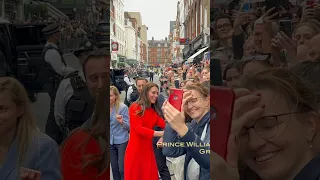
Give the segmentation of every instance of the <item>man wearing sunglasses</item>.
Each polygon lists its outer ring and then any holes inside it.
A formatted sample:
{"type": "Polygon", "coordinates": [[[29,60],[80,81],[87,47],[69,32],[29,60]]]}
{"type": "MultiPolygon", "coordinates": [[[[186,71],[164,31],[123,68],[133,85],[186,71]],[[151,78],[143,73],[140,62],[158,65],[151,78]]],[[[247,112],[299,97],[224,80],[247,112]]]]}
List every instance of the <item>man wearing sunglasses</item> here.
{"type": "MultiPolygon", "coordinates": [[[[76,128],[81,126],[85,121],[89,119],[92,115],[94,107],[94,100],[90,94],[87,86],[81,75],[79,74],[79,70],[75,72],[70,74],[63,79],[58,89],[56,96],[54,113],[56,122],[60,128],[64,140],[69,134],[69,132],[76,128]]],[[[97,48],[94,42],[88,40],[81,43],[80,48],[73,53],[79,60],[81,65],[89,53],[97,48]]]]}

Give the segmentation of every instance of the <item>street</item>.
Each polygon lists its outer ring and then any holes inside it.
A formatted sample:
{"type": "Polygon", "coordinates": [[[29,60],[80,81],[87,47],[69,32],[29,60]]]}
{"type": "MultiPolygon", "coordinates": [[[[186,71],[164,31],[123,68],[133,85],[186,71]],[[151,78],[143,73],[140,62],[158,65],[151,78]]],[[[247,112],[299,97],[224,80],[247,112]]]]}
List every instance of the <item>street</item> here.
{"type": "MultiPolygon", "coordinates": [[[[47,118],[49,111],[49,107],[50,99],[47,93],[40,93],[39,95],[38,93],[37,101],[33,103],[32,104],[32,111],[33,111],[36,122],[41,131],[44,132],[47,118]]],[[[65,54],[64,57],[68,65],[76,69],[81,69],[81,66],[77,58],[72,54],[65,54]]],[[[159,85],[160,84],[158,76],[154,76],[154,83],[158,84],[159,85]]],[[[121,93],[121,101],[123,102],[125,97],[125,93],[123,90],[121,93]]],[[[132,78],[130,82],[135,83],[135,82],[132,78]]],[[[171,172],[170,165],[170,164],[168,164],[170,170],[171,172]]],[[[113,180],[112,174],[110,179],[113,180]]]]}

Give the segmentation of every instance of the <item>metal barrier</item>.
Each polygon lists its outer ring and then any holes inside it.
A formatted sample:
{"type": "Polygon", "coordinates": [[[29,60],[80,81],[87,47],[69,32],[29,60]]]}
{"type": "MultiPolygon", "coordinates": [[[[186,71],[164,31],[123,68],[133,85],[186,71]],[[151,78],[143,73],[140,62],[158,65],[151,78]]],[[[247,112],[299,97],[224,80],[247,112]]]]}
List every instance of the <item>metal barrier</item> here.
{"type": "Polygon", "coordinates": [[[69,37],[62,37],[60,41],[60,42],[59,46],[61,50],[65,53],[72,53],[76,50],[80,48],[80,44],[87,39],[83,38],[79,38],[69,37]]]}

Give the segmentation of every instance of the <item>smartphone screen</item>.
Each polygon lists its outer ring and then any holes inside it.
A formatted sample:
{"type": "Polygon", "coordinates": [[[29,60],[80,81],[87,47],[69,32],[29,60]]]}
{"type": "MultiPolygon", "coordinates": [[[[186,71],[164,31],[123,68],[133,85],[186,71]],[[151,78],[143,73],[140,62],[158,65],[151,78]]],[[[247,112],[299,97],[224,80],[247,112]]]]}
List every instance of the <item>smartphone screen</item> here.
{"type": "Polygon", "coordinates": [[[220,59],[211,59],[210,62],[210,80],[211,80],[210,84],[214,86],[222,86],[223,84],[221,68],[220,59]]]}
{"type": "MultiPolygon", "coordinates": [[[[267,11],[272,8],[274,7],[275,9],[269,14],[272,15],[278,12],[279,13],[280,5],[279,0],[265,0],[266,10],[267,11]]],[[[279,19],[279,14],[273,18],[275,21],[275,19],[279,19]]]]}
{"type": "Polygon", "coordinates": [[[283,32],[290,38],[291,38],[293,29],[292,26],[292,21],[290,20],[280,20],[279,23],[279,30],[283,32]]]}
{"type": "Polygon", "coordinates": [[[218,87],[216,86],[211,86],[210,95],[210,101],[211,107],[210,105],[211,116],[210,135],[211,141],[210,145],[212,150],[226,160],[227,156],[227,148],[230,132],[232,121],[232,116],[233,108],[235,97],[233,90],[229,88],[218,87]]]}
{"type": "Polygon", "coordinates": [[[180,82],[177,78],[175,81],[175,86],[176,88],[180,88],[180,82]]]}
{"type": "Polygon", "coordinates": [[[172,88],[170,91],[169,100],[168,100],[170,104],[178,110],[181,111],[182,102],[183,98],[183,91],[182,89],[178,89],[172,88]]]}
{"type": "Polygon", "coordinates": [[[245,3],[242,8],[242,11],[245,12],[249,13],[250,11],[250,3],[248,2],[249,3],[245,3]]]}

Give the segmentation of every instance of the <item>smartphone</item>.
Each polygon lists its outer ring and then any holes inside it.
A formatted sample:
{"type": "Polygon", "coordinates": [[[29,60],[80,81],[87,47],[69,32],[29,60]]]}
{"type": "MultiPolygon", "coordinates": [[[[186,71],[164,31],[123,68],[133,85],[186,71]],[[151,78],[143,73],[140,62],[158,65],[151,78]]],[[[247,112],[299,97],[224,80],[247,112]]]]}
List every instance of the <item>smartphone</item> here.
{"type": "Polygon", "coordinates": [[[242,8],[242,11],[248,13],[250,12],[251,5],[250,2],[248,2],[244,4],[242,8]]]}
{"type": "Polygon", "coordinates": [[[272,15],[276,13],[277,13],[279,14],[272,19],[274,20],[279,19],[279,16],[280,4],[279,0],[265,0],[266,10],[267,11],[272,8],[276,8],[269,14],[272,15]]]}
{"type": "Polygon", "coordinates": [[[177,79],[175,81],[175,86],[176,88],[180,88],[180,81],[181,80],[177,79]]]}
{"type": "Polygon", "coordinates": [[[184,93],[182,89],[179,89],[174,88],[170,89],[170,91],[169,100],[168,100],[171,105],[181,112],[181,109],[183,97],[183,93],[184,93]]]}
{"type": "Polygon", "coordinates": [[[235,99],[235,95],[232,89],[223,87],[211,86],[210,95],[210,104],[211,104],[210,108],[211,114],[210,135],[211,141],[210,145],[212,150],[226,160],[227,156],[227,146],[231,128],[232,120],[233,107],[235,99]]]}
{"type": "Polygon", "coordinates": [[[223,80],[222,76],[221,67],[220,59],[211,59],[210,62],[210,80],[211,80],[210,84],[214,86],[222,86],[223,84],[223,80]]]}
{"type": "Polygon", "coordinates": [[[279,30],[283,32],[290,38],[292,37],[292,30],[293,32],[292,21],[290,20],[280,20],[279,23],[279,30]]]}

